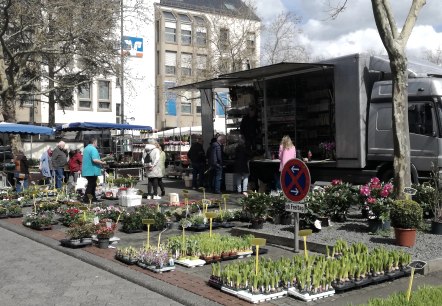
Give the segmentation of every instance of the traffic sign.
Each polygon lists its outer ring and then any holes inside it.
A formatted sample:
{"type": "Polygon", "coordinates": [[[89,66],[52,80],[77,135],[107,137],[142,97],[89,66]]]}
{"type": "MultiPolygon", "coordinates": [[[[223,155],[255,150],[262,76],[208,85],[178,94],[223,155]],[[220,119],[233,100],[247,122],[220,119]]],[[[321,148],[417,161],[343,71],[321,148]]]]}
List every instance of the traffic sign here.
{"type": "Polygon", "coordinates": [[[307,167],[304,162],[299,159],[292,159],[287,161],[283,168],[281,172],[280,181],[283,192],[287,199],[294,202],[298,202],[302,200],[308,193],[310,188],[311,180],[309,169],[307,167]]]}

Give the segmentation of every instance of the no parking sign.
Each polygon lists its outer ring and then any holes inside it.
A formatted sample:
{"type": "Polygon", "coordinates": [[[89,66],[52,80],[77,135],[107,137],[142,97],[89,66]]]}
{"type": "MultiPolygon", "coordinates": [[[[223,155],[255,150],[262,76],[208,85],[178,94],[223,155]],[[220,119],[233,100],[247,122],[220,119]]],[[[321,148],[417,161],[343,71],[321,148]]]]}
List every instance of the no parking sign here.
{"type": "Polygon", "coordinates": [[[310,188],[311,180],[309,169],[307,167],[304,162],[299,159],[292,159],[287,161],[283,168],[281,172],[280,181],[283,192],[287,199],[294,202],[300,202],[308,193],[310,188]]]}

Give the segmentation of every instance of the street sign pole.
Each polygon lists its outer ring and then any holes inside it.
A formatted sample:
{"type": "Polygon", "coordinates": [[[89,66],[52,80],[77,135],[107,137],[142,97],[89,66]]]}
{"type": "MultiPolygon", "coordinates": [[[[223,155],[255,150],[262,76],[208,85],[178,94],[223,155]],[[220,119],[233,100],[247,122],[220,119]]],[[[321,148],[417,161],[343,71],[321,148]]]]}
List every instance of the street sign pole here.
{"type": "Polygon", "coordinates": [[[287,161],[281,172],[280,180],[283,193],[289,201],[285,204],[285,210],[292,213],[292,223],[294,227],[294,252],[299,254],[299,213],[306,213],[306,204],[302,203],[302,201],[309,191],[311,182],[310,172],[305,164],[300,159],[292,159],[287,161]]]}
{"type": "Polygon", "coordinates": [[[293,221],[294,227],[294,251],[295,253],[299,253],[299,237],[298,239],[299,233],[299,212],[295,212],[294,214],[293,212],[294,219],[294,223],[293,221]]]}

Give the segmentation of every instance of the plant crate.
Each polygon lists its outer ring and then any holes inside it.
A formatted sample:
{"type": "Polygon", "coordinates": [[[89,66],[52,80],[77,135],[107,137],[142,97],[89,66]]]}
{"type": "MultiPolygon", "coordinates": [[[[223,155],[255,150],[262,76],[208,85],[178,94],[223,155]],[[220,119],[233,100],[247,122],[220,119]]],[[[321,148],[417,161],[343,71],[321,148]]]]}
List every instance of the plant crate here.
{"type": "Polygon", "coordinates": [[[187,259],[181,260],[177,259],[179,260],[175,260],[175,263],[186,267],[191,268],[195,267],[204,266],[206,263],[206,261],[201,259],[187,259]]]}
{"type": "Polygon", "coordinates": [[[294,288],[289,288],[288,290],[288,294],[289,296],[293,296],[302,300],[308,302],[315,300],[332,296],[335,294],[335,290],[330,290],[328,291],[315,294],[306,293],[302,293],[297,290],[294,288]]]}
{"type": "Polygon", "coordinates": [[[77,243],[75,244],[70,241],[72,240],[67,239],[63,239],[61,240],[60,241],[61,245],[65,247],[72,248],[79,248],[92,245],[92,241],[87,242],[83,242],[77,243]]]}

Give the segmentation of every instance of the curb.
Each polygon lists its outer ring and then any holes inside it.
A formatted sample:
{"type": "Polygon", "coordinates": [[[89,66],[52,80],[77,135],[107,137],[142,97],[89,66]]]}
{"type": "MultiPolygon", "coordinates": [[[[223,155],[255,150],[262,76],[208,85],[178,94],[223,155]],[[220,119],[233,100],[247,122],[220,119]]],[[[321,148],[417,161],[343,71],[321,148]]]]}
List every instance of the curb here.
{"type": "Polygon", "coordinates": [[[58,240],[46,237],[25,228],[21,228],[6,221],[0,221],[0,227],[15,233],[39,243],[101,269],[106,271],[133,283],[183,304],[191,306],[221,305],[213,301],[205,298],[147,275],[131,270],[124,266],[102,258],[93,254],[84,251],[80,249],[71,249],[63,247],[60,245],[58,240]]]}
{"type": "MultiPolygon", "coordinates": [[[[294,238],[290,238],[277,236],[269,234],[257,232],[253,230],[244,228],[239,228],[235,227],[231,229],[231,234],[235,236],[240,236],[248,234],[252,234],[258,238],[264,238],[270,243],[283,246],[290,247],[294,247],[294,238]]],[[[437,258],[428,261],[423,271],[417,272],[423,275],[427,275],[431,273],[442,271],[442,258],[437,258]]],[[[317,253],[326,254],[326,249],[327,245],[330,249],[334,246],[313,242],[307,241],[307,245],[309,250],[317,253]]],[[[303,240],[299,240],[299,248],[303,251],[303,240]]]]}

